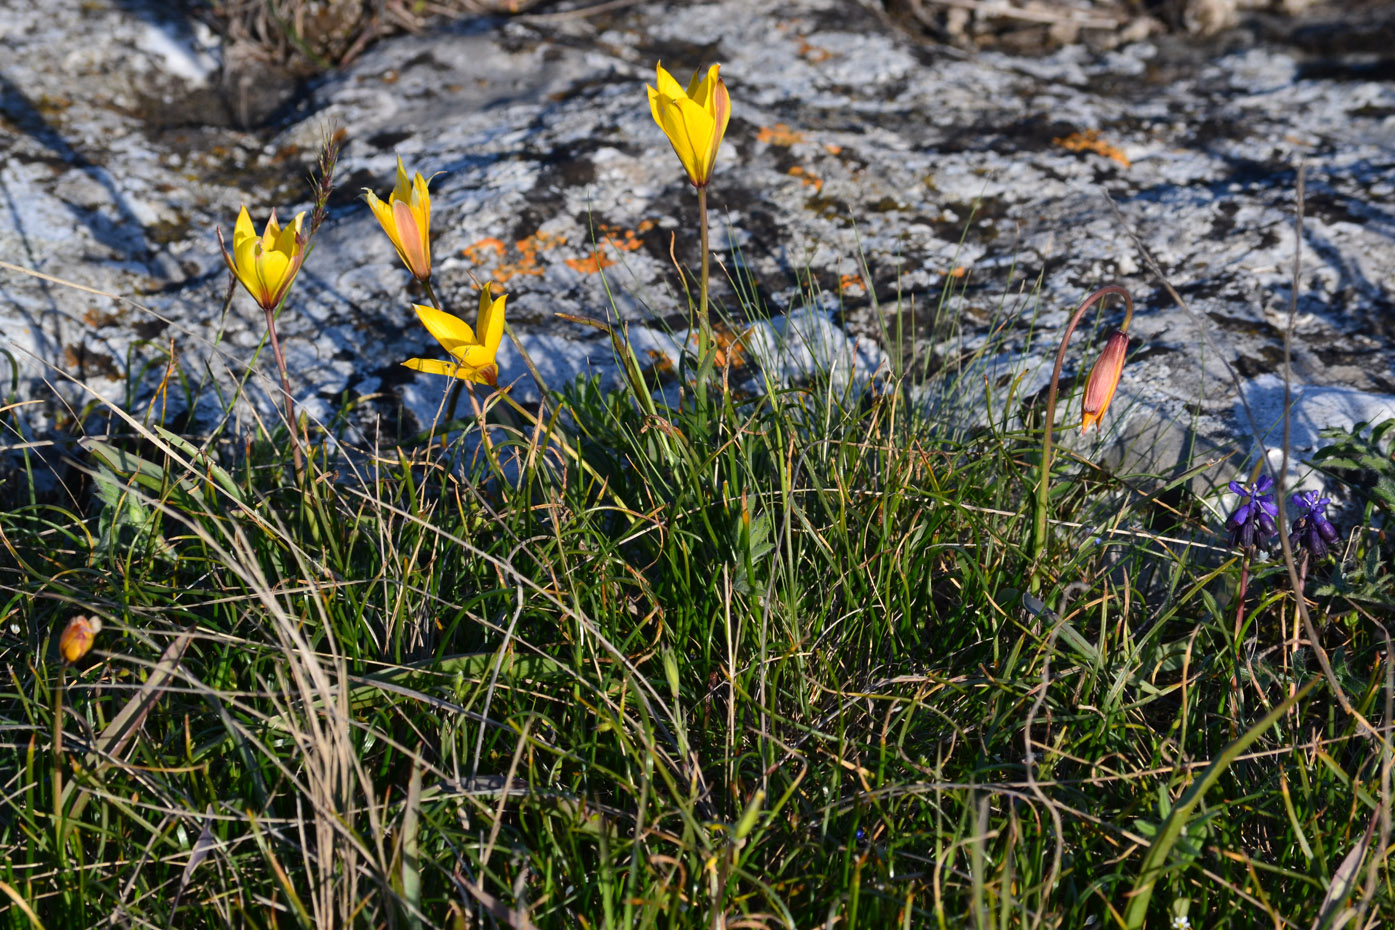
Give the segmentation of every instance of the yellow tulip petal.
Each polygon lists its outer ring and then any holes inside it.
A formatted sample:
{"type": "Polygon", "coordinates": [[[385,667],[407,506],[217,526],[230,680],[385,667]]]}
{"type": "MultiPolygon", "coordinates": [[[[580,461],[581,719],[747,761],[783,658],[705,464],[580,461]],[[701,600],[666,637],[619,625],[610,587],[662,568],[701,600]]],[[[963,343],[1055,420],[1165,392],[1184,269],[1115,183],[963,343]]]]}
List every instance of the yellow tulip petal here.
{"type": "Polygon", "coordinates": [[[297,246],[297,240],[301,233],[303,218],[306,212],[302,211],[297,214],[292,223],[287,226],[275,236],[274,249],[278,252],[291,256],[295,254],[297,246]]]}
{"type": "Polygon", "coordinates": [[[291,264],[290,257],[278,252],[264,252],[256,266],[257,273],[262,289],[258,297],[259,302],[265,307],[269,305],[274,306],[284,292],[291,264]]]}
{"type": "Polygon", "coordinates": [[[493,386],[497,385],[497,367],[490,363],[481,368],[475,368],[442,360],[413,358],[401,363],[406,367],[429,374],[436,374],[493,386]]]}
{"type": "Polygon", "coordinates": [[[397,157],[397,175],[395,188],[390,196],[389,200],[405,200],[409,199],[411,191],[411,185],[400,157],[397,157]]]}
{"type": "Polygon", "coordinates": [[[431,334],[449,352],[453,355],[463,352],[465,347],[478,344],[474,332],[468,323],[453,315],[428,306],[414,305],[415,310],[421,322],[431,334]]]}
{"type": "Polygon", "coordinates": [[[690,80],[686,95],[705,110],[711,111],[711,99],[712,89],[718,79],[720,64],[711,65],[705,76],[696,71],[690,80]]]}
{"type": "Polygon", "coordinates": [[[429,272],[431,266],[430,255],[430,197],[428,187],[428,182],[419,172],[414,178],[411,204],[414,217],[417,221],[421,234],[423,251],[426,259],[425,266],[429,272]]]}
{"type": "Polygon", "coordinates": [[[465,367],[474,370],[482,369],[493,364],[495,360],[495,353],[480,345],[472,345],[465,348],[463,352],[454,355],[457,361],[465,367]]]}
{"type": "Polygon", "coordinates": [[[391,209],[388,203],[381,200],[369,188],[363,188],[364,198],[375,218],[390,236],[393,232],[391,224],[391,209]]]}
{"type": "Polygon", "coordinates": [[[684,89],[660,63],[656,63],[656,84],[658,93],[662,96],[673,98],[686,96],[684,89]]]}
{"type": "Polygon", "coordinates": [[[234,233],[234,246],[235,250],[239,248],[242,242],[250,238],[255,238],[256,234],[247,208],[243,204],[236,222],[234,233]]]}
{"type": "Polygon", "coordinates": [[[711,139],[714,126],[711,117],[690,99],[684,97],[674,101],[662,111],[663,120],[662,125],[675,151],[693,183],[698,186],[705,185],[710,175],[710,165],[707,155],[711,147],[711,139]]]}
{"type": "Polygon", "coordinates": [[[506,294],[492,299],[487,285],[481,292],[481,301],[476,330],[481,345],[487,352],[491,361],[495,355],[501,342],[504,329],[506,294]]]}
{"type": "Polygon", "coordinates": [[[646,84],[646,88],[652,116],[658,126],[663,130],[663,122],[660,114],[662,107],[670,98],[664,98],[653,88],[646,84]]]}
{"type": "Polygon", "coordinates": [[[730,102],[724,83],[718,79],[714,82],[710,108],[707,111],[713,120],[713,129],[705,156],[706,173],[709,178],[714,165],[716,157],[730,118],[730,102]]]}
{"type": "Polygon", "coordinates": [[[269,218],[261,238],[261,242],[263,249],[271,249],[275,247],[275,243],[280,233],[280,227],[277,221],[274,209],[269,218]]]}

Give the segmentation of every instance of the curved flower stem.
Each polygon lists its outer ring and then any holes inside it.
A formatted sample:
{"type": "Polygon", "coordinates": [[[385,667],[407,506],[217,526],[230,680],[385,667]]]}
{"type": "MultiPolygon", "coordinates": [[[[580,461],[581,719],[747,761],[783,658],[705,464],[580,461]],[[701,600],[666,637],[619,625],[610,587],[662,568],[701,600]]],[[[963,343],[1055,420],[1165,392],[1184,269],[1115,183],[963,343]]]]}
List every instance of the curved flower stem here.
{"type": "Polygon", "coordinates": [[[1127,290],[1118,285],[1108,285],[1087,296],[1071,317],[1062,337],[1056,358],[1047,396],[1042,452],[1036,496],[1032,543],[1032,558],[1029,577],[1029,590],[1035,594],[1040,588],[1040,570],[1047,539],[1048,501],[1051,461],[1054,443],[1054,423],[1059,381],[1070,338],[1088,309],[1105,297],[1113,295],[1123,296],[1126,307],[1125,317],[1119,329],[1126,333],[1133,314],[1133,302],[1127,290]]]}
{"type": "Polygon", "coordinates": [[[298,480],[302,478],[304,473],[304,460],[301,448],[298,426],[294,410],[294,403],[289,382],[284,356],[281,349],[275,325],[276,313],[284,303],[284,298],[282,304],[275,309],[265,309],[267,324],[271,343],[280,374],[288,425],[290,431],[294,466],[298,480]]]}

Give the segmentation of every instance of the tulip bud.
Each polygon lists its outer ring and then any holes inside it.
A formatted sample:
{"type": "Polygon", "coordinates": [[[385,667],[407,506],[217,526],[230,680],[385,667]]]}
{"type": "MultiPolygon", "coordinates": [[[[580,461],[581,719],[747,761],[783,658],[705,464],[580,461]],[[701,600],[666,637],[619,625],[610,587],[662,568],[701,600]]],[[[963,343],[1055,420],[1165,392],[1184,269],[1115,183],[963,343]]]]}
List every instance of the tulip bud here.
{"type": "Polygon", "coordinates": [[[59,640],[59,651],[67,662],[71,664],[79,662],[91,649],[97,633],[101,632],[102,624],[99,619],[78,615],[70,619],[59,640]]]}
{"type": "Polygon", "coordinates": [[[1110,403],[1120,380],[1129,342],[1127,332],[1115,331],[1109,337],[1104,348],[1088,377],[1084,391],[1082,433],[1102,418],[1110,403]]]}

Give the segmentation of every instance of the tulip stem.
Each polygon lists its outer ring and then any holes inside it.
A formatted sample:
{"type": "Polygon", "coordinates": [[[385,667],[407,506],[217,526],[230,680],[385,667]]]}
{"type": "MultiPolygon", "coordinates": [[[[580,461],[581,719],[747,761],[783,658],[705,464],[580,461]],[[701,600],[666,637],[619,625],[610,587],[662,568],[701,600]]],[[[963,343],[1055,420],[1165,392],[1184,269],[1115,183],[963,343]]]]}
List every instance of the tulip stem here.
{"type": "Polygon", "coordinates": [[[1119,285],[1108,285],[1089,295],[1079,306],[1069,321],[1061,340],[1056,357],[1047,397],[1042,452],[1037,485],[1032,543],[1032,556],[1028,584],[1030,592],[1037,593],[1041,587],[1039,574],[1047,539],[1049,481],[1054,441],[1054,421],[1059,381],[1069,340],[1088,309],[1104,297],[1117,294],[1124,298],[1126,310],[1120,330],[1126,332],[1133,314],[1133,304],[1129,292],[1119,285]]]}
{"type": "MultiPolygon", "coordinates": [[[[444,423],[448,424],[453,421],[464,382],[454,378],[454,382],[449,392],[445,412],[444,423]]],[[[433,306],[439,311],[445,312],[443,305],[436,293],[428,275],[426,278],[418,278],[433,306]]],[[[436,425],[433,423],[432,432],[428,437],[427,446],[429,447],[434,437],[436,425]]],[[[443,437],[443,446],[447,445],[447,440],[443,437]]]]}
{"type": "Polygon", "coordinates": [[[269,336],[280,374],[287,419],[292,442],[293,461],[298,481],[304,476],[304,460],[301,448],[298,427],[294,410],[294,403],[289,382],[284,356],[280,346],[275,324],[276,311],[272,309],[265,309],[269,336]]]}
{"type": "Polygon", "coordinates": [[[698,324],[698,349],[699,361],[696,386],[697,402],[701,417],[705,418],[707,405],[707,382],[711,375],[715,354],[715,347],[709,314],[709,232],[706,187],[697,187],[699,219],[701,260],[698,324]]]}

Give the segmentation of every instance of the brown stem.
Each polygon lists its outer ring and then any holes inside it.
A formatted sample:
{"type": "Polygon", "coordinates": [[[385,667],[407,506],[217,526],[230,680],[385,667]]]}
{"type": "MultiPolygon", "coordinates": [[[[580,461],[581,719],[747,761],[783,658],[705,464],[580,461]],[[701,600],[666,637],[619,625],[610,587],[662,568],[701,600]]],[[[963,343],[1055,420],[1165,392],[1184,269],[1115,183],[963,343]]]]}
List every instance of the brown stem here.
{"type": "Polygon", "coordinates": [[[275,310],[265,309],[268,329],[271,343],[280,374],[286,412],[292,443],[293,460],[297,478],[302,478],[304,471],[304,460],[301,448],[298,426],[294,410],[294,403],[291,391],[284,357],[280,346],[275,324],[275,310]]]}

